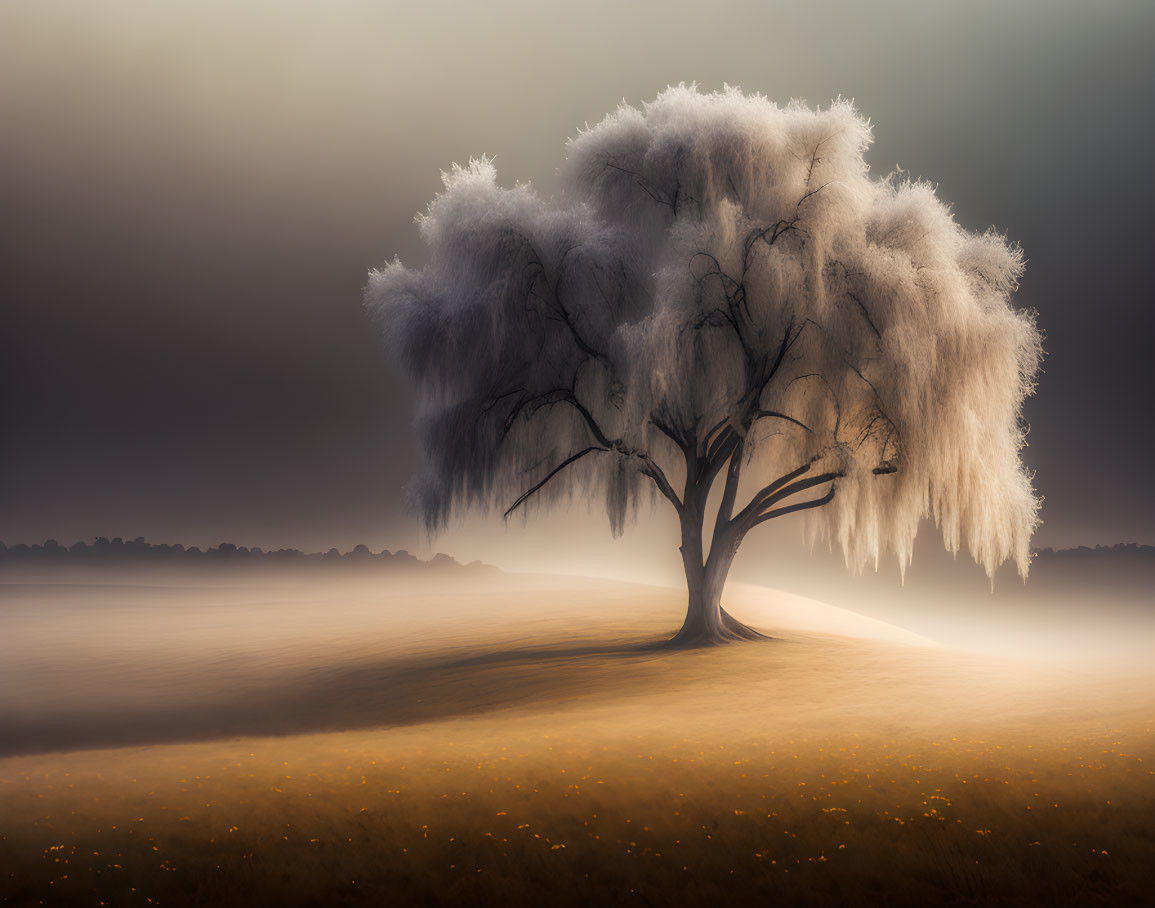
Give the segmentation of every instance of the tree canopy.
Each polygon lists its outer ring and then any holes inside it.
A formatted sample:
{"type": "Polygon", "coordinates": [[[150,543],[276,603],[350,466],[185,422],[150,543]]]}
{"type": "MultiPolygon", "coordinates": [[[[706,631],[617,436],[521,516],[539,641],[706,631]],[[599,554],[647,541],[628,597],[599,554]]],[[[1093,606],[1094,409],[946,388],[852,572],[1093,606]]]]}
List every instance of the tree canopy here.
{"type": "Polygon", "coordinates": [[[818,111],[730,89],[710,94],[682,84],[638,108],[626,105],[568,142],[558,194],[544,199],[529,185],[499,186],[493,161],[483,157],[443,174],[445,188],[417,219],[429,261],[418,270],[395,261],[371,273],[366,295],[417,389],[417,426],[426,461],[412,493],[431,529],[472,508],[514,513],[576,495],[603,499],[613,532],[621,532],[640,501],[667,501],[680,511],[703,510],[716,476],[726,475],[714,529],[734,526],[733,548],[757,523],[802,510],[808,535],[838,544],[852,568],[862,568],[891,551],[905,569],[921,519],[933,516],[950,551],[965,547],[990,574],[1008,558],[1026,575],[1039,502],[1019,455],[1025,439],[1020,406],[1033,388],[1042,348],[1032,313],[1011,306],[1024,263],[1020,250],[993,229],[978,235],[962,229],[931,185],[894,175],[876,179],[865,162],[872,127],[847,101],[818,111]]]}

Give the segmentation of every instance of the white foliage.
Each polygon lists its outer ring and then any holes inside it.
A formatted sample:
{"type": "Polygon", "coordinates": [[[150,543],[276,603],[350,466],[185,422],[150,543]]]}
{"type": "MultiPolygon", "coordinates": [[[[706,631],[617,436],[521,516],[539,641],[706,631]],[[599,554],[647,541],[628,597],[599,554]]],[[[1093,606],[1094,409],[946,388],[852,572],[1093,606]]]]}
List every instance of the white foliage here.
{"type": "Polygon", "coordinates": [[[483,158],[444,174],[445,188],[418,220],[430,263],[417,271],[395,262],[373,272],[365,295],[419,389],[418,427],[428,462],[414,492],[432,529],[468,507],[507,509],[570,457],[584,452],[524,503],[542,507],[573,493],[603,496],[614,532],[620,532],[657,464],[680,493],[695,467],[656,424],[705,449],[710,428],[722,423],[744,438],[742,484],[746,497],[812,459],[821,471],[839,473],[831,502],[807,511],[808,533],[838,543],[852,568],[874,565],[885,551],[908,564],[919,520],[932,514],[950,551],[964,546],[989,573],[1010,557],[1025,577],[1038,503],[1020,459],[1022,399],[1031,392],[1042,352],[1032,315],[1010,305],[1022,268],[1022,254],[997,233],[966,233],[927,184],[872,178],[864,159],[871,126],[844,100],[820,111],[730,90],[708,94],[682,84],[639,109],[626,105],[569,142],[559,197],[542,200],[529,185],[499,188],[493,162],[483,158]]]}

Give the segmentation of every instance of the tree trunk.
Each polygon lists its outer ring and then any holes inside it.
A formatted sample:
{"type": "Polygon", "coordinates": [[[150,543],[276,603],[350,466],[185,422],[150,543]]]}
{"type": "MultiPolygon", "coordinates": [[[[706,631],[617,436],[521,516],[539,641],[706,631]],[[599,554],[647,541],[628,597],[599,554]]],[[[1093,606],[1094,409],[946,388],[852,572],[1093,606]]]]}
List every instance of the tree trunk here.
{"type": "Polygon", "coordinates": [[[682,627],[669,642],[670,646],[685,647],[716,645],[743,640],[767,639],[764,635],[735,619],[721,607],[721,597],[728,571],[737,547],[728,540],[716,540],[712,546],[709,561],[703,564],[702,528],[702,516],[701,509],[690,507],[682,514],[682,542],[681,551],[687,580],[688,600],[687,611],[682,627]]]}
{"type": "Polygon", "coordinates": [[[669,642],[671,646],[683,646],[688,647],[716,645],[744,640],[767,639],[766,636],[737,620],[722,608],[720,603],[721,583],[708,587],[690,588],[687,611],[682,627],[669,642]]]}

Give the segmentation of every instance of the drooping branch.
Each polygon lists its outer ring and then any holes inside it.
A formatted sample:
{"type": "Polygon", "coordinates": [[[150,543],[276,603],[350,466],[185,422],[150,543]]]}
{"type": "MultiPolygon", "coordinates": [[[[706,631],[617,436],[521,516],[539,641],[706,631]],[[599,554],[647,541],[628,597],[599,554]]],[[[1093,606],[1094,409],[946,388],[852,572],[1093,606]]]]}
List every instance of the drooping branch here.
{"type": "MultiPolygon", "coordinates": [[[[616,453],[627,458],[636,458],[642,465],[637,469],[654,482],[659,491],[680,513],[682,506],[681,500],[661,468],[648,453],[630,448],[620,439],[611,439],[603,429],[588,407],[581,403],[571,388],[556,388],[538,395],[528,396],[523,393],[504,421],[501,441],[505,439],[520,416],[530,417],[539,410],[561,403],[568,404],[578,413],[587,429],[597,443],[566,460],[540,484],[527,492],[506,511],[507,515],[549,480],[556,473],[592,450],[599,450],[616,453]]],[[[485,409],[490,409],[498,401],[519,392],[515,390],[500,395],[488,403],[485,409]]]]}
{"type": "Polygon", "coordinates": [[[794,377],[788,384],[788,386],[807,379],[816,379],[822,383],[831,402],[835,417],[831,432],[832,437],[837,444],[840,440],[839,436],[842,420],[842,407],[838,396],[825,376],[819,372],[809,372],[794,377]]]}
{"type": "MultiPolygon", "coordinates": [[[[790,217],[750,231],[743,242],[742,273],[738,279],[725,272],[716,256],[703,250],[690,257],[689,270],[700,286],[708,277],[717,277],[730,311],[716,309],[701,315],[693,328],[729,324],[734,330],[746,356],[751,383],[738,412],[747,412],[736,423],[733,415],[719,421],[695,444],[695,458],[674,431],[655,422],[670,438],[683,447],[689,469],[692,460],[698,471],[697,485],[702,494],[707,494],[722,465],[728,462],[727,481],[715,524],[715,543],[731,524],[744,524],[737,541],[750,527],[777,516],[820,506],[833,499],[834,488],[823,498],[779,508],[771,506],[801,492],[844,476],[839,470],[800,480],[817,458],[779,478],[756,494],[737,519],[732,516],[746,445],[746,435],[758,419],[774,418],[796,425],[811,434],[813,430],[803,422],[780,411],[753,407],[778,372],[790,350],[810,323],[825,331],[824,327],[808,317],[796,326],[793,315],[770,362],[765,359],[757,366],[743,329],[742,306],[748,306],[745,281],[755,247],[761,243],[772,248],[785,234],[799,230],[804,204],[831,184],[832,180],[813,187],[811,181],[822,145],[832,137],[828,135],[812,149],[803,191],[790,217]],[[694,274],[694,261],[700,257],[711,264],[704,273],[694,274]]],[[[847,292],[876,338],[881,335],[864,302],[855,293],[847,292]]],[[[836,415],[834,433],[836,441],[842,418],[840,402],[824,376],[818,375],[834,399],[836,415]]],[[[873,471],[878,475],[895,472],[898,468],[886,460],[873,471]]],[[[878,402],[878,391],[852,363],[848,363],[856,374],[869,385],[878,402]]],[[[876,406],[877,415],[893,428],[893,422],[876,406]]]]}
{"type": "Polygon", "coordinates": [[[499,443],[503,443],[512,430],[518,419],[521,415],[531,416],[539,409],[564,401],[571,393],[569,389],[557,388],[535,395],[528,395],[521,389],[503,394],[494,399],[483,408],[483,412],[489,410],[499,400],[510,396],[514,393],[520,393],[521,396],[507,415],[503,423],[499,443]]]}
{"type": "Polygon", "coordinates": [[[581,416],[585,424],[599,444],[608,449],[615,449],[620,443],[610,440],[603,431],[592,414],[577,398],[573,392],[569,391],[560,399],[572,406],[581,416]]]}
{"type": "Polygon", "coordinates": [[[589,410],[571,392],[563,399],[576,409],[595,438],[605,449],[615,451],[627,457],[637,457],[642,463],[641,472],[653,481],[663,496],[667,498],[680,514],[682,502],[660,467],[647,452],[635,450],[628,447],[619,439],[610,440],[589,410]]]}
{"type": "Polygon", "coordinates": [[[567,458],[549,472],[541,481],[525,492],[504,512],[503,517],[508,518],[510,514],[546,485],[556,475],[591,452],[608,450],[607,448],[596,446],[590,446],[567,458]]]}

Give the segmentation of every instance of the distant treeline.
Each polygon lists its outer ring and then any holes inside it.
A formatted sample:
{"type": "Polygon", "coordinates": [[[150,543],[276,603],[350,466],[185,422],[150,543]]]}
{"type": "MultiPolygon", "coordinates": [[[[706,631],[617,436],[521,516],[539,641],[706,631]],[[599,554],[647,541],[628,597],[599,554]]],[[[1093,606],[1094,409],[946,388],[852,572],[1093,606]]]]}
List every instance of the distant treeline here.
{"type": "MultiPolygon", "coordinates": [[[[427,561],[420,560],[405,550],[372,552],[363,544],[344,554],[334,547],[323,553],[307,553],[291,548],[266,551],[259,547],[247,547],[224,543],[203,550],[196,546],[186,547],[180,544],[153,544],[140,537],[127,541],[121,538],[96,537],[93,542],[78,541],[67,548],[52,538],[41,544],[17,544],[8,546],[0,540],[0,564],[32,564],[45,565],[55,563],[82,564],[128,563],[137,562],[182,564],[203,563],[247,563],[354,564],[441,568],[463,568],[461,564],[448,555],[440,553],[427,561]]],[[[468,568],[491,567],[474,561],[468,568]]]]}
{"type": "Polygon", "coordinates": [[[1034,554],[1039,561],[1053,561],[1083,559],[1115,559],[1121,557],[1131,559],[1149,559],[1155,561],[1155,546],[1132,543],[1120,543],[1112,546],[1097,545],[1093,547],[1082,546],[1064,549],[1053,549],[1049,547],[1035,550],[1034,554]]]}
{"type": "MultiPolygon", "coordinates": [[[[96,537],[92,542],[79,541],[66,548],[53,538],[39,544],[16,544],[8,546],[0,540],[0,563],[50,563],[57,560],[71,563],[131,560],[222,563],[247,561],[276,563],[293,562],[321,564],[332,563],[373,563],[414,566],[463,567],[455,559],[441,552],[428,561],[420,560],[405,550],[372,552],[363,544],[343,553],[334,547],[323,553],[306,553],[293,547],[266,551],[259,547],[248,547],[225,543],[205,549],[177,544],[153,544],[140,537],[127,541],[121,538],[96,537]]],[[[1120,559],[1155,564],[1155,546],[1121,543],[1114,545],[1061,549],[1045,548],[1033,550],[1037,563],[1067,563],[1079,560],[1115,561],[1120,559]]],[[[475,561],[467,567],[490,567],[475,561]]]]}

